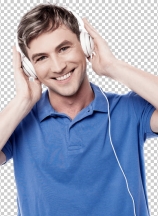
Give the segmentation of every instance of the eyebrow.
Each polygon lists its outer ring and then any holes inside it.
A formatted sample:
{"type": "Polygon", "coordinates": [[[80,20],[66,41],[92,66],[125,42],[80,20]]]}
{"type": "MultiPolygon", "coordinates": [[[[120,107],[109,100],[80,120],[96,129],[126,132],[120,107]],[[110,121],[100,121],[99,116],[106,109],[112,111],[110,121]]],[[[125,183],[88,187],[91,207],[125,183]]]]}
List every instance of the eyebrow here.
{"type": "MultiPolygon", "coordinates": [[[[55,49],[56,50],[60,49],[62,46],[67,45],[72,45],[72,42],[68,41],[69,40],[65,40],[59,44],[55,49]]],[[[35,59],[36,58],[40,56],[46,55],[46,53],[36,53],[32,55],[31,59],[34,61],[35,59]]]]}

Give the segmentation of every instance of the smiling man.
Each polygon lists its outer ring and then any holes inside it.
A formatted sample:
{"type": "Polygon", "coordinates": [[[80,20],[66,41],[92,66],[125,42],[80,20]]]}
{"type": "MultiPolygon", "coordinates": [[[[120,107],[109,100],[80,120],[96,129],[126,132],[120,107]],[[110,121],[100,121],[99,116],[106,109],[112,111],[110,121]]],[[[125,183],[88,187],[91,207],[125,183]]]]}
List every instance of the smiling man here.
{"type": "Polygon", "coordinates": [[[23,16],[18,27],[18,42],[22,51],[32,64],[38,77],[33,82],[25,75],[21,65],[20,55],[14,46],[13,61],[16,89],[16,96],[0,114],[0,135],[0,164],[4,164],[13,157],[15,177],[18,194],[17,200],[18,210],[18,216],[128,216],[149,216],[148,203],[146,189],[143,146],[146,139],[158,135],[158,93],[158,78],[115,58],[107,44],[90,24],[83,18],[85,27],[93,40],[95,55],[86,58],[80,42],[80,33],[77,20],[72,13],[61,7],[49,4],[43,4],[37,6],[23,16]],[[128,86],[132,90],[124,95],[108,93],[103,93],[99,87],[88,81],[86,60],[91,62],[93,70],[100,76],[107,76],[128,86]],[[46,85],[48,89],[42,93],[41,83],[46,85]]]}
{"type": "Polygon", "coordinates": [[[91,102],[93,98],[93,92],[90,86],[87,75],[86,70],[86,59],[81,46],[80,42],[75,34],[69,29],[64,25],[62,25],[53,31],[46,33],[41,34],[39,37],[31,41],[27,50],[27,54],[33,65],[35,69],[37,76],[41,83],[48,87],[49,91],[49,97],[51,105],[55,108],[56,111],[66,113],[73,119],[82,108],[87,106],[91,102]],[[74,110],[73,104],[77,105],[74,110]],[[52,40],[55,43],[51,43],[52,40]]]}

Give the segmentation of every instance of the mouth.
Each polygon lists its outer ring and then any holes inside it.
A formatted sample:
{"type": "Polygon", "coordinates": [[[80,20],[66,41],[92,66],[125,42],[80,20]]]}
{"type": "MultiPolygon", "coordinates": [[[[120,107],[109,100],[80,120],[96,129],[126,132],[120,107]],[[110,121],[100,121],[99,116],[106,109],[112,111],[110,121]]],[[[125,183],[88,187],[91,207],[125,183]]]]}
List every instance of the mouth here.
{"type": "Polygon", "coordinates": [[[67,79],[71,76],[75,69],[72,70],[68,73],[62,76],[56,78],[52,78],[59,81],[67,80],[65,79],[67,79]]]}

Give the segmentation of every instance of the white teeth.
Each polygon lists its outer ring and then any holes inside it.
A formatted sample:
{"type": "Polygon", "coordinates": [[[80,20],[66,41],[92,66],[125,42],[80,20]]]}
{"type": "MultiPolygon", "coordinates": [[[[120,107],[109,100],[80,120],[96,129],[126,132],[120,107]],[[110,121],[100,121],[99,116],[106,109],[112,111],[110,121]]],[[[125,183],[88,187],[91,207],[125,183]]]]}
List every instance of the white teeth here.
{"type": "Polygon", "coordinates": [[[69,73],[63,76],[56,78],[56,79],[60,81],[63,80],[64,80],[70,77],[72,73],[72,72],[69,73]]]}

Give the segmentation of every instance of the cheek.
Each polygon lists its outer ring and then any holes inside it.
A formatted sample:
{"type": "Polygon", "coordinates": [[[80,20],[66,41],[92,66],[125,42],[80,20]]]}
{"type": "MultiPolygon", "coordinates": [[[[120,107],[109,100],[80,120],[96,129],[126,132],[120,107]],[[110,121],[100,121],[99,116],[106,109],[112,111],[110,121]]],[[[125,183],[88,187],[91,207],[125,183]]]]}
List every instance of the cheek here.
{"type": "Polygon", "coordinates": [[[86,57],[83,51],[81,49],[80,52],[75,52],[72,56],[73,61],[78,63],[84,66],[86,65],[86,57]]]}
{"type": "Polygon", "coordinates": [[[72,52],[69,53],[71,57],[74,61],[85,61],[86,57],[80,44],[81,43],[78,43],[75,48],[74,48],[72,52]]]}
{"type": "Polygon", "coordinates": [[[37,77],[41,77],[41,78],[46,76],[47,72],[49,71],[49,67],[48,64],[44,63],[46,64],[39,64],[39,65],[34,67],[35,71],[37,75],[37,77]]]}

